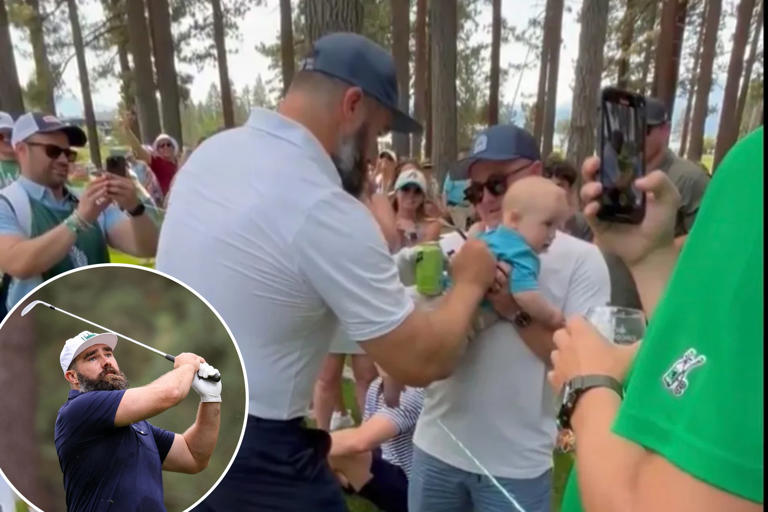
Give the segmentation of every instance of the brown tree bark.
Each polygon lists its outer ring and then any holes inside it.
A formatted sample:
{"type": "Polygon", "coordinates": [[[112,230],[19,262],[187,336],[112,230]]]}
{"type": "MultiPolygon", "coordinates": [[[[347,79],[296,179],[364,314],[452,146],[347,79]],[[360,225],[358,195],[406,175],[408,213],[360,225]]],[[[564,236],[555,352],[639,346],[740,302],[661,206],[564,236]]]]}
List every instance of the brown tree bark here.
{"type": "Polygon", "coordinates": [[[432,85],[433,81],[432,72],[432,30],[428,21],[427,32],[427,57],[426,66],[427,79],[425,95],[425,137],[424,152],[425,158],[432,159],[432,154],[433,125],[432,124],[433,119],[432,98],[432,85]]]}
{"type": "Polygon", "coordinates": [[[745,51],[749,33],[749,28],[754,10],[755,0],[741,0],[737,9],[737,19],[733,39],[733,43],[721,109],[721,113],[716,142],[713,166],[713,175],[717,168],[719,163],[737,140],[739,124],[736,115],[739,85],[742,75],[745,51]]]}
{"type": "Polygon", "coordinates": [[[545,101],[542,143],[542,156],[546,157],[552,152],[554,135],[558,80],[562,25],[562,19],[564,7],[564,0],[552,0],[553,5],[552,7],[553,11],[551,33],[551,39],[549,47],[550,53],[548,61],[547,84],[546,103],[545,101]]]}
{"type": "Polygon", "coordinates": [[[620,54],[617,64],[617,87],[625,90],[629,89],[629,80],[630,50],[632,45],[634,33],[634,26],[637,19],[636,0],[627,0],[626,5],[626,9],[621,22],[621,31],[619,47],[620,54]]]}
{"type": "Polygon", "coordinates": [[[175,67],[174,46],[171,31],[171,25],[168,0],[148,0],[147,5],[149,14],[155,70],[160,98],[162,117],[162,123],[164,131],[176,139],[179,145],[183,145],[179,104],[179,89],[177,73],[175,67]]]}
{"type": "MultiPolygon", "coordinates": [[[[427,0],[417,0],[415,25],[414,29],[415,35],[414,91],[414,118],[425,126],[425,122],[427,67],[427,36],[426,32],[427,0]]],[[[412,153],[415,159],[421,160],[423,155],[422,148],[423,137],[422,133],[416,133],[412,135],[412,153]]]]}
{"type": "Polygon", "coordinates": [[[161,130],[155,91],[155,86],[148,30],[145,15],[143,0],[126,0],[127,31],[129,35],[129,49],[133,62],[133,81],[135,92],[137,112],[143,142],[151,143],[161,130]]]}
{"type": "Polygon", "coordinates": [[[21,86],[20,86],[10,33],[5,0],[0,0],[0,110],[6,111],[15,119],[25,111],[21,86]]]}
{"type": "Polygon", "coordinates": [[[136,113],[135,96],[134,86],[132,80],[132,74],[128,54],[128,36],[126,28],[126,21],[125,6],[123,0],[102,0],[103,9],[108,13],[112,20],[111,28],[112,40],[117,50],[120,71],[119,75],[121,86],[120,94],[124,109],[134,114],[131,118],[131,131],[141,139],[141,132],[136,113]]]}
{"type": "Polygon", "coordinates": [[[738,131],[742,125],[742,121],[750,84],[752,71],[754,64],[758,45],[761,35],[763,24],[764,2],[760,0],[758,11],[755,21],[755,26],[749,54],[745,65],[745,69],[738,100],[736,112],[737,127],[738,131]]]}
{"type": "Polygon", "coordinates": [[[432,121],[434,138],[432,149],[433,174],[439,183],[443,183],[448,166],[455,162],[457,155],[457,96],[456,91],[457,13],[457,0],[441,0],[430,2],[430,25],[432,56],[439,57],[431,59],[432,79],[431,91],[432,95],[432,121]]]}
{"type": "Polygon", "coordinates": [[[96,127],[96,123],[90,87],[84,48],[77,7],[75,0],[67,0],[70,21],[77,62],[79,78],[84,109],[84,116],[87,130],[91,161],[97,168],[101,168],[101,159],[98,132],[96,127]]]}
{"type": "Polygon", "coordinates": [[[690,127],[690,132],[687,153],[687,158],[695,162],[700,162],[703,149],[703,136],[705,123],[709,108],[709,97],[712,81],[712,73],[715,54],[722,3],[722,0],[707,0],[706,17],[700,67],[697,80],[693,111],[690,127]]]}
{"type": "MultiPolygon", "coordinates": [[[[405,112],[409,112],[410,104],[409,55],[410,28],[409,11],[409,0],[390,0],[392,32],[392,50],[398,86],[398,107],[405,112]]],[[[392,137],[394,152],[401,156],[410,156],[410,134],[393,132],[392,137]]]]}
{"type": "MultiPolygon", "coordinates": [[[[645,95],[648,90],[648,79],[653,58],[653,52],[654,46],[652,37],[647,37],[644,49],[644,56],[642,65],[641,84],[639,90],[640,94],[645,95]]],[[[650,0],[649,4],[646,11],[647,21],[646,32],[652,31],[655,26],[657,17],[658,5],[656,0],[650,0]]]]}
{"type": "Polygon", "coordinates": [[[213,12],[213,19],[214,35],[217,57],[222,105],[223,120],[225,128],[230,128],[235,126],[234,113],[234,105],[230,81],[229,78],[223,15],[220,0],[211,0],[213,12]]]}
{"type": "Polygon", "coordinates": [[[309,45],[325,34],[336,32],[351,32],[360,33],[362,29],[364,10],[362,0],[304,0],[304,7],[307,37],[307,41],[309,45]]]}
{"type": "Polygon", "coordinates": [[[488,125],[490,126],[498,124],[499,106],[500,68],[501,13],[501,0],[492,0],[492,29],[491,50],[489,99],[488,108],[488,125]]]}
{"type": "Polygon", "coordinates": [[[540,57],[537,95],[536,100],[533,106],[533,135],[540,149],[542,138],[544,113],[546,98],[547,74],[549,68],[548,64],[550,53],[550,31],[553,0],[547,0],[543,25],[543,33],[540,57]]]}
{"type": "Polygon", "coordinates": [[[666,106],[671,120],[673,111],[684,33],[687,8],[687,0],[664,0],[660,25],[660,33],[657,46],[656,61],[652,94],[660,99],[666,106]]]}
{"type": "Polygon", "coordinates": [[[603,57],[606,35],[609,0],[584,0],[581,13],[581,28],[579,42],[579,50],[575,73],[575,82],[571,122],[568,143],[567,158],[579,168],[585,158],[593,154],[595,146],[595,134],[599,101],[599,93],[603,63],[603,57]]]}
{"type": "Polygon", "coordinates": [[[679,151],[679,156],[683,157],[686,151],[690,127],[690,121],[693,105],[693,100],[695,95],[696,85],[702,48],[704,39],[704,28],[706,21],[706,4],[704,4],[701,22],[697,34],[697,43],[694,55],[693,65],[691,69],[691,74],[688,85],[688,91],[682,129],[681,144],[679,151]]]}
{"type": "Polygon", "coordinates": [[[283,94],[285,94],[293,78],[294,72],[294,48],[292,19],[291,0],[280,0],[280,17],[281,25],[280,29],[281,51],[281,62],[283,85],[283,94]]]}
{"type": "Polygon", "coordinates": [[[32,14],[28,21],[28,27],[35,65],[35,78],[37,86],[42,96],[42,107],[46,113],[56,115],[56,111],[54,93],[54,79],[51,71],[51,67],[47,52],[47,48],[44,36],[43,22],[40,9],[39,0],[25,0],[25,2],[31,9],[32,14]]]}

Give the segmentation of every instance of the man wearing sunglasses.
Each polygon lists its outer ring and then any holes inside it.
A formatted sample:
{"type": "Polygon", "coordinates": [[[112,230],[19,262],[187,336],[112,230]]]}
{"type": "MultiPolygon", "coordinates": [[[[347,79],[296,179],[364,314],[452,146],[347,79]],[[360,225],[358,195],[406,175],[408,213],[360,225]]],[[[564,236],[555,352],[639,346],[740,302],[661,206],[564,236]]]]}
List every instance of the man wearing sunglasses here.
{"type": "Polygon", "coordinates": [[[15,154],[11,145],[11,137],[13,126],[13,119],[8,113],[0,111],[0,190],[14,181],[15,181],[19,173],[18,165],[15,154]]]}
{"type": "Polygon", "coordinates": [[[156,251],[158,232],[156,225],[145,212],[130,178],[104,173],[90,181],[78,198],[66,186],[70,164],[76,160],[77,153],[70,146],[85,146],[87,136],[79,127],[65,124],[53,116],[36,113],[28,113],[19,117],[13,128],[12,141],[20,166],[20,176],[15,182],[0,191],[0,269],[13,277],[8,284],[6,304],[9,309],[29,291],[41,282],[65,271],[90,264],[109,262],[107,245],[137,257],[152,257],[156,251]]]}
{"type": "MultiPolygon", "coordinates": [[[[518,510],[485,473],[484,468],[526,512],[545,512],[550,510],[553,456],[556,434],[554,396],[547,384],[546,374],[552,347],[553,331],[535,321],[517,306],[508,291],[505,275],[488,299],[503,320],[477,333],[475,340],[469,344],[456,370],[446,379],[432,383],[426,388],[424,408],[418,422],[414,437],[415,449],[409,491],[409,511],[414,512],[469,512],[473,510],[488,512],[518,510]],[[469,457],[454,439],[459,440],[484,469],[469,457]]],[[[470,179],[465,195],[479,216],[481,230],[493,229],[501,223],[503,195],[512,183],[524,177],[542,174],[543,167],[536,141],[524,129],[511,125],[495,125],[476,136],[471,154],[451,169],[452,180],[470,179]]],[[[541,257],[540,290],[566,316],[586,312],[589,307],[606,304],[611,296],[607,267],[597,247],[558,231],[554,242],[541,257]]],[[[461,236],[450,234],[440,240],[444,250],[449,252],[463,243],[461,236]]]]}

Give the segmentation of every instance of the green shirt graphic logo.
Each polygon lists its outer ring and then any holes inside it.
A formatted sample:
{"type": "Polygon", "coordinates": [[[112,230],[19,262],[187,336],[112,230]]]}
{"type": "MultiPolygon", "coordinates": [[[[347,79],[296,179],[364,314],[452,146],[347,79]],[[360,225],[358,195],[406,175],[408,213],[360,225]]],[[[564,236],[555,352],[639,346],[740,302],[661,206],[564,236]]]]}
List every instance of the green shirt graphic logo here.
{"type": "Polygon", "coordinates": [[[683,354],[682,358],[678,359],[664,375],[662,379],[665,387],[672,392],[672,394],[679,397],[684,393],[688,386],[687,376],[690,371],[702,365],[706,362],[706,356],[697,354],[695,348],[690,348],[683,354]]]}

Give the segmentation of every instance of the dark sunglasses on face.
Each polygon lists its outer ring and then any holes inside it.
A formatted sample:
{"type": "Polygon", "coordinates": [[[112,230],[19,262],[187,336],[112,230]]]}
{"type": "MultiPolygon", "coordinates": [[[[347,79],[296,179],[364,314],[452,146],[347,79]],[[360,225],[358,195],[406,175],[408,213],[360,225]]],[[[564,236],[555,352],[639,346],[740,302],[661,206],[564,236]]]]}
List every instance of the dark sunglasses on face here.
{"type": "Polygon", "coordinates": [[[158,149],[160,149],[168,147],[173,147],[173,145],[169,142],[158,143],[158,149]]]}
{"type": "Polygon", "coordinates": [[[63,153],[66,157],[69,162],[74,162],[77,157],[77,152],[68,148],[63,148],[59,146],[52,144],[48,144],[32,142],[26,142],[26,144],[32,146],[36,146],[44,148],[45,154],[50,158],[54,160],[56,159],[63,153]]]}
{"type": "Polygon", "coordinates": [[[465,189],[464,196],[471,204],[477,204],[481,202],[484,194],[484,189],[496,197],[502,196],[507,191],[507,176],[501,175],[496,175],[488,178],[488,179],[485,183],[471,182],[469,186],[465,189]]]}
{"type": "Polygon", "coordinates": [[[416,185],[406,185],[400,188],[400,190],[405,193],[411,192],[415,194],[420,195],[422,192],[421,188],[416,185]]]}

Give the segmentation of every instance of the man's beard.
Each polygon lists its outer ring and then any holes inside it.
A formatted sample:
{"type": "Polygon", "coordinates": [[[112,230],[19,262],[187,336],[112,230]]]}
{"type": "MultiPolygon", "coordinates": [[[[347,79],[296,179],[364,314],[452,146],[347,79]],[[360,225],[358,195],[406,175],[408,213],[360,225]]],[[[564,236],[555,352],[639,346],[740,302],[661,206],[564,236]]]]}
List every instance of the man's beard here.
{"type": "Polygon", "coordinates": [[[335,154],[331,154],[331,158],[338,172],[342,182],[342,186],[345,191],[357,198],[361,197],[365,187],[368,177],[367,166],[364,157],[364,150],[368,133],[368,126],[365,122],[356,133],[345,137],[341,137],[335,154]]]}
{"type": "Polygon", "coordinates": [[[121,390],[127,389],[128,385],[127,379],[124,373],[116,370],[110,366],[101,372],[96,379],[90,379],[76,371],[76,374],[81,392],[121,390]]]}

